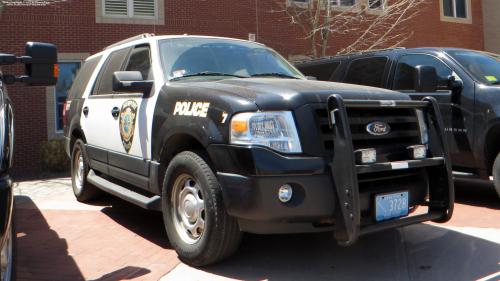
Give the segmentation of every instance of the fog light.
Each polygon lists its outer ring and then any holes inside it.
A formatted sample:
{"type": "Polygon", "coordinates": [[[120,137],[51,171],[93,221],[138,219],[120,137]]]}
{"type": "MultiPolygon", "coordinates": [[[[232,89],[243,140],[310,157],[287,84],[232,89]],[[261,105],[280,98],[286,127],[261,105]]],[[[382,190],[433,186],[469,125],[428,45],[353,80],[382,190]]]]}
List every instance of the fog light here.
{"type": "Polygon", "coordinates": [[[426,146],[422,145],[417,145],[419,146],[411,146],[407,148],[408,154],[414,159],[421,159],[426,158],[426,150],[427,152],[426,146]]]}
{"type": "Polygon", "coordinates": [[[285,203],[289,202],[291,198],[293,193],[291,185],[285,184],[284,185],[280,187],[278,197],[279,195],[279,200],[284,203],[285,203]]]}
{"type": "Polygon", "coordinates": [[[357,150],[354,152],[356,161],[359,164],[364,164],[375,163],[376,161],[376,150],[374,149],[360,149],[362,150],[357,150]]]}

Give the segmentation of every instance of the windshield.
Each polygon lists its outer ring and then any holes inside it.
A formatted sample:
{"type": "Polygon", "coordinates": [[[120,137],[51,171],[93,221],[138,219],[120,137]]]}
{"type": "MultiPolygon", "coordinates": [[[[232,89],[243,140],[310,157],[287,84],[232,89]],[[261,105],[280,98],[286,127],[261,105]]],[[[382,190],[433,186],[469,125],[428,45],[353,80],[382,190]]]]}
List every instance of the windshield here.
{"type": "Polygon", "coordinates": [[[482,52],[464,51],[448,51],[447,53],[452,57],[472,76],[478,81],[484,84],[489,85],[500,84],[500,56],[495,54],[482,52]]]}
{"type": "Polygon", "coordinates": [[[160,50],[163,68],[168,80],[180,80],[198,77],[199,75],[207,76],[219,79],[224,78],[232,78],[236,77],[243,78],[256,77],[285,78],[304,79],[303,75],[275,51],[264,46],[254,43],[227,39],[195,38],[188,38],[184,39],[172,39],[160,41],[160,50]]]}

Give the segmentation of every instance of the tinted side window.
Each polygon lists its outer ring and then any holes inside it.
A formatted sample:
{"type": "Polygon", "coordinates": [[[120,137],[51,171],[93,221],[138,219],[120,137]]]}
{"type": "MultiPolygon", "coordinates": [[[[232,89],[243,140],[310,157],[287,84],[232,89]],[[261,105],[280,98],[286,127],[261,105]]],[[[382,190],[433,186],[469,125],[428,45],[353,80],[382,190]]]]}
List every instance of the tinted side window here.
{"type": "Polygon", "coordinates": [[[125,71],[140,71],[144,80],[148,79],[150,72],[151,65],[150,54],[150,50],[149,45],[145,45],[141,46],[137,46],[132,52],[125,71]]]}
{"type": "Polygon", "coordinates": [[[81,98],[91,77],[102,57],[103,56],[99,56],[85,62],[83,66],[78,73],[68,95],[68,101],[76,98],[81,98]]]}
{"type": "Polygon", "coordinates": [[[393,87],[394,90],[414,90],[414,78],[415,66],[420,65],[429,65],[435,67],[439,76],[447,76],[452,75],[453,71],[445,64],[437,58],[433,56],[429,55],[421,54],[411,54],[409,55],[404,55],[399,59],[394,78],[393,87]]]}
{"type": "Polygon", "coordinates": [[[95,95],[115,94],[112,90],[112,76],[115,71],[120,71],[125,57],[129,50],[129,48],[116,51],[110,55],[100,73],[96,83],[92,94],[95,95]]]}
{"type": "Polygon", "coordinates": [[[313,76],[322,81],[330,81],[330,79],[333,74],[340,64],[340,62],[332,62],[334,63],[329,63],[317,65],[308,66],[299,68],[299,69],[304,75],[309,76],[313,76]]]}
{"type": "Polygon", "coordinates": [[[388,59],[387,57],[374,57],[372,58],[367,58],[354,60],[349,66],[346,72],[343,82],[348,83],[370,86],[377,87],[381,87],[384,72],[388,59]]]}

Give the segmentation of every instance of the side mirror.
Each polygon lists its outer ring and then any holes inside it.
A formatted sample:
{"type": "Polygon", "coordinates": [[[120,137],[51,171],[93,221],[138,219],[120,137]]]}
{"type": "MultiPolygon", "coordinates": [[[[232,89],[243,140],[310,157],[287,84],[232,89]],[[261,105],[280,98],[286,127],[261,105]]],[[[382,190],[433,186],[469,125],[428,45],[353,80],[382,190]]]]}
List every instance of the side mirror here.
{"type": "Polygon", "coordinates": [[[16,57],[12,55],[0,55],[0,65],[13,64],[17,62],[25,64],[25,75],[20,77],[16,77],[13,75],[4,75],[4,80],[6,84],[12,84],[16,82],[26,83],[29,86],[41,86],[45,87],[50,86],[56,86],[58,81],[59,72],[57,52],[56,46],[44,43],[28,42],[26,45],[26,56],[20,57],[16,57]]]}
{"type": "Polygon", "coordinates": [[[416,92],[436,92],[438,88],[438,81],[439,77],[438,77],[436,68],[432,66],[426,65],[417,65],[415,68],[415,75],[414,79],[415,89],[416,92]]]}
{"type": "Polygon", "coordinates": [[[27,83],[28,86],[56,86],[58,80],[59,72],[57,53],[57,47],[51,44],[31,42],[26,43],[26,57],[23,57],[23,62],[25,65],[25,74],[28,76],[23,83],[27,83]]]}
{"type": "Polygon", "coordinates": [[[444,82],[445,86],[439,87],[439,89],[448,90],[452,90],[459,89],[463,87],[463,82],[460,80],[455,80],[455,76],[451,75],[449,76],[439,77],[439,82],[444,82]]]}
{"type": "Polygon", "coordinates": [[[116,71],[113,75],[112,87],[114,92],[131,93],[142,93],[146,96],[149,96],[153,86],[154,82],[153,80],[143,80],[142,74],[138,71],[116,71]]]}

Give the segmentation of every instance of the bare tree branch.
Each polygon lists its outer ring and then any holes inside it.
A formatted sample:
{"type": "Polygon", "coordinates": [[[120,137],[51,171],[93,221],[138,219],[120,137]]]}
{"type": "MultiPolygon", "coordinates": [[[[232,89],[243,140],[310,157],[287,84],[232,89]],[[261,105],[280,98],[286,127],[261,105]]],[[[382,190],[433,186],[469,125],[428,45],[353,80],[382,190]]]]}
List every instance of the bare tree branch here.
{"type": "Polygon", "coordinates": [[[345,2],[341,0],[335,0],[336,5],[332,5],[333,0],[309,0],[305,2],[295,2],[291,0],[274,0],[281,12],[286,14],[286,17],[290,19],[292,25],[298,25],[309,42],[311,50],[310,54],[314,59],[318,57],[317,49],[321,49],[320,56],[325,56],[328,48],[340,49],[327,41],[333,36],[341,36],[355,34],[352,41],[347,47],[341,48],[338,54],[356,51],[372,50],[378,48],[399,46],[414,34],[403,29],[402,24],[414,19],[422,10],[426,0],[379,0],[384,2],[381,9],[371,8],[369,0],[357,0],[354,5],[336,7],[345,2]]]}

